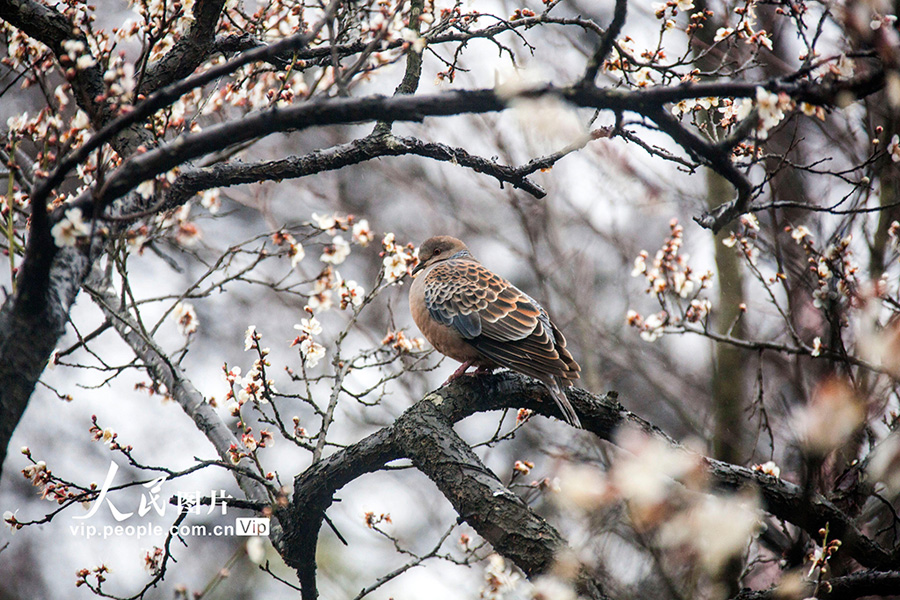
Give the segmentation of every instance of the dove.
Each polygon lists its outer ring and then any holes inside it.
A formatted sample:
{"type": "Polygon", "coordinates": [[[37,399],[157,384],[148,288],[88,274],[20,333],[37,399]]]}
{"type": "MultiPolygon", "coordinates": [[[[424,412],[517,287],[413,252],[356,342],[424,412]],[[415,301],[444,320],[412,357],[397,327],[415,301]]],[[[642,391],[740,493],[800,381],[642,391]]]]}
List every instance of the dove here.
{"type": "Polygon", "coordinates": [[[579,377],[580,367],[566,348],[566,341],[561,331],[554,325],[546,311],[530,296],[484,266],[473,256],[463,242],[450,236],[436,236],[425,241],[419,249],[419,262],[412,272],[414,280],[409,293],[410,310],[414,321],[424,336],[438,352],[462,363],[445,384],[464,374],[471,365],[478,367],[475,373],[489,372],[498,367],[505,367],[541,381],[551,393],[566,420],[575,427],[581,427],[580,420],[562,390],[579,377]]]}

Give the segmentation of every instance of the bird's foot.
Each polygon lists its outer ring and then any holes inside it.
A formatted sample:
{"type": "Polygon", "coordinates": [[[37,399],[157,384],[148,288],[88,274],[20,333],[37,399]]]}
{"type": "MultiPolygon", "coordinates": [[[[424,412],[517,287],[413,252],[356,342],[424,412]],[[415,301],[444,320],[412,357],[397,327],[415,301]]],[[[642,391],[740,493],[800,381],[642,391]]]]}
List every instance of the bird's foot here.
{"type": "Polygon", "coordinates": [[[465,374],[466,370],[473,364],[473,361],[469,360],[460,365],[460,367],[452,374],[448,378],[442,385],[442,387],[447,385],[459,377],[465,374]]]}
{"type": "Polygon", "coordinates": [[[492,374],[496,367],[480,366],[474,371],[473,375],[492,374]]]}

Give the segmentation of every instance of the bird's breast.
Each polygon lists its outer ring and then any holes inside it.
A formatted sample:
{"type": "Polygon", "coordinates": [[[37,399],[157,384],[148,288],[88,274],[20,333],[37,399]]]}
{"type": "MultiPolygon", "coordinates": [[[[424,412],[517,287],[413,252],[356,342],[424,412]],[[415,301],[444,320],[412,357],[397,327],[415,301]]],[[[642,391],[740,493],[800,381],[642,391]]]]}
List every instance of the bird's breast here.
{"type": "Polygon", "coordinates": [[[427,308],[425,301],[425,279],[431,268],[428,268],[420,273],[413,282],[409,295],[410,312],[416,325],[424,336],[438,352],[460,362],[475,361],[479,359],[480,355],[475,348],[465,341],[459,333],[451,326],[444,325],[433,318],[427,308]]]}

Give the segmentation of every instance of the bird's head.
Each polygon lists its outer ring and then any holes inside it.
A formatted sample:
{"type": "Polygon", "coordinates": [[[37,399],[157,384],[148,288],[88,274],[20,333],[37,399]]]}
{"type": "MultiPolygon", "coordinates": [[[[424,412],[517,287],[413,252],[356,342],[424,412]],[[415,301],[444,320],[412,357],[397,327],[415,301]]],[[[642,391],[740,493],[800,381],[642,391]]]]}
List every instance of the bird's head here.
{"type": "Polygon", "coordinates": [[[458,239],[448,236],[436,236],[430,238],[423,243],[419,249],[418,254],[419,262],[413,270],[411,275],[415,276],[420,271],[433,264],[453,257],[463,251],[468,256],[468,249],[464,243],[458,239]]]}

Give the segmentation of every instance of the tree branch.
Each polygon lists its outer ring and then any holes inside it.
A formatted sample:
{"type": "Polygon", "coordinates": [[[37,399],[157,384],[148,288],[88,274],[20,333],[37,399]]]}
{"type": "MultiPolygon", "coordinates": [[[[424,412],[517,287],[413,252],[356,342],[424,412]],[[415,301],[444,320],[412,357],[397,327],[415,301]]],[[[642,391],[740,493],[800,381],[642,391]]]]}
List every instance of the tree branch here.
{"type": "Polygon", "coordinates": [[[187,31],[164,56],[147,68],[138,93],[146,95],[174,82],[186,78],[215,51],[215,34],[218,21],[226,0],[198,0],[192,7],[193,20],[187,31]]]}
{"type": "Polygon", "coordinates": [[[507,183],[538,198],[544,197],[546,192],[527,178],[527,174],[520,174],[520,169],[504,165],[469,153],[463,149],[438,143],[429,143],[410,137],[400,137],[390,134],[372,135],[327,149],[315,151],[302,156],[295,156],[277,160],[251,163],[231,162],[204,168],[187,170],[179,176],[168,191],[164,207],[168,209],[178,206],[198,192],[215,187],[224,187],[241,184],[299,178],[356,164],[386,156],[416,155],[444,162],[450,162],[496,178],[501,184],[507,183]]]}
{"type": "Polygon", "coordinates": [[[599,71],[614,45],[625,23],[627,15],[627,0],[616,0],[614,11],[613,18],[607,30],[603,35],[601,40],[596,50],[589,60],[584,74],[581,81],[583,85],[593,86],[599,71]]]}
{"type": "MultiPolygon", "coordinates": [[[[213,408],[178,367],[170,361],[165,353],[143,332],[143,328],[127,312],[117,309],[119,300],[99,269],[95,267],[89,279],[84,286],[114,328],[157,381],[162,382],[169,393],[210,442],[221,460],[231,463],[229,449],[239,442],[213,408]]],[[[233,473],[247,500],[269,504],[272,500],[264,485],[255,479],[245,476],[235,469],[233,473]]],[[[237,465],[249,468],[251,463],[245,458],[246,464],[237,465]]]]}
{"type": "MultiPolygon", "coordinates": [[[[547,525],[524,506],[519,510],[514,498],[454,434],[450,425],[479,411],[526,408],[547,416],[564,419],[542,384],[517,373],[505,372],[498,375],[461,378],[433,392],[409,409],[392,425],[327,458],[296,477],[291,505],[281,517],[286,533],[274,542],[289,565],[296,569],[306,590],[315,586],[315,547],[322,520],[335,492],[359,476],[376,471],[389,462],[402,457],[411,458],[418,469],[432,479],[462,517],[499,551],[530,575],[544,572],[564,543],[551,529],[537,535],[547,525]],[[536,547],[517,539],[520,535],[541,541],[536,547]]],[[[703,457],[709,476],[718,488],[734,490],[749,486],[759,491],[766,509],[774,516],[799,526],[814,536],[825,525],[842,541],[841,552],[870,568],[886,568],[896,563],[896,557],[860,532],[848,516],[823,497],[815,496],[808,502],[799,486],[754,470],[703,457]]],[[[675,441],[658,428],[621,407],[613,393],[599,397],[581,389],[569,388],[566,393],[581,418],[584,429],[613,444],[622,428],[635,428],[680,448],[675,441]]],[[[595,580],[584,573],[579,581],[583,594],[594,593],[586,582],[595,580]]],[[[313,591],[303,599],[315,598],[313,591]]]]}

